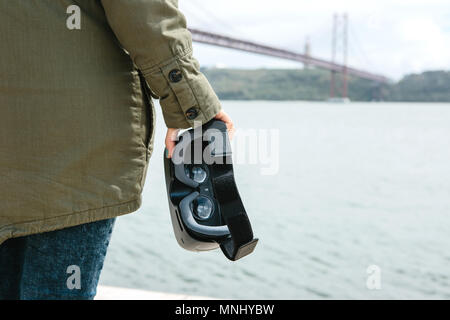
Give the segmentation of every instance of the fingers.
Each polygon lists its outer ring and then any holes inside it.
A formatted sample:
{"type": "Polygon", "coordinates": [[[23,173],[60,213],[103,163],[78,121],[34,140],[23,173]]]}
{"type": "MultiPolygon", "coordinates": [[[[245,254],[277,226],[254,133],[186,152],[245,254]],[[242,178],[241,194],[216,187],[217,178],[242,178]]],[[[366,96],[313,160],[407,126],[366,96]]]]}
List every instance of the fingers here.
{"type": "Polygon", "coordinates": [[[176,144],[176,140],[179,130],[179,129],[172,128],[168,128],[165,140],[166,151],[168,153],[166,154],[168,158],[171,158],[176,144]]]}
{"type": "MultiPolygon", "coordinates": [[[[166,156],[171,159],[176,143],[178,134],[180,130],[181,129],[172,128],[168,128],[167,131],[165,140],[165,144],[167,152],[166,156]]],[[[215,117],[215,119],[223,121],[226,125],[230,139],[232,139],[234,135],[235,131],[234,125],[232,120],[224,111],[220,111],[215,117]]]]}
{"type": "Polygon", "coordinates": [[[230,139],[232,139],[234,135],[235,131],[235,128],[232,119],[229,117],[230,116],[223,111],[221,111],[216,115],[215,119],[223,121],[226,124],[228,132],[230,139]]]}

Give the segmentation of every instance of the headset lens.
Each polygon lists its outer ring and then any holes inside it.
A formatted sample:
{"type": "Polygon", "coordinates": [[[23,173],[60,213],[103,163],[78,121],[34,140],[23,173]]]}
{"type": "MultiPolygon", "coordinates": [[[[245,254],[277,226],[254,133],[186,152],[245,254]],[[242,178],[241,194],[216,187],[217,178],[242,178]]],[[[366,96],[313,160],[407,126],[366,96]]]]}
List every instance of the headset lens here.
{"type": "Polygon", "coordinates": [[[213,205],[212,201],[208,198],[203,196],[198,196],[194,201],[194,211],[197,217],[201,220],[205,220],[211,217],[213,210],[213,205]]]}
{"type": "Polygon", "coordinates": [[[186,170],[186,176],[198,183],[200,184],[204,182],[205,181],[207,177],[207,173],[203,168],[198,166],[195,166],[191,168],[186,167],[185,172],[186,170]]]}

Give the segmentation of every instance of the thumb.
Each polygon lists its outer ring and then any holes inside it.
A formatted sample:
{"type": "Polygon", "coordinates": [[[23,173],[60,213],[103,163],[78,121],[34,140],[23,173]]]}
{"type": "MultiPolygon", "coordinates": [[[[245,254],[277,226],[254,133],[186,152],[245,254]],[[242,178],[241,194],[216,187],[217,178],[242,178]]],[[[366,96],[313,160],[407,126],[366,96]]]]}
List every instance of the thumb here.
{"type": "Polygon", "coordinates": [[[165,144],[167,152],[166,156],[169,158],[171,158],[173,154],[174,149],[176,144],[176,139],[178,135],[179,129],[172,128],[168,128],[165,140],[165,144]]]}

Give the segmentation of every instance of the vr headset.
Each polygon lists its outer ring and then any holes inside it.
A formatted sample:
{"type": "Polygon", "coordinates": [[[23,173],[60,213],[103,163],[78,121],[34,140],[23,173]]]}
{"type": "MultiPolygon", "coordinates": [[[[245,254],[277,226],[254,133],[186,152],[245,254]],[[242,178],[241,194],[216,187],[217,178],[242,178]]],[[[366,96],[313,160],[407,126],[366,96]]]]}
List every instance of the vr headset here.
{"type": "Polygon", "coordinates": [[[254,239],[250,222],[238,192],[234,178],[230,144],[225,123],[218,120],[213,120],[199,128],[189,130],[180,135],[171,159],[164,156],[165,177],[171,218],[175,236],[180,246],[190,251],[203,251],[212,250],[220,247],[225,256],[230,260],[235,261],[253,252],[259,239],[254,239]]]}

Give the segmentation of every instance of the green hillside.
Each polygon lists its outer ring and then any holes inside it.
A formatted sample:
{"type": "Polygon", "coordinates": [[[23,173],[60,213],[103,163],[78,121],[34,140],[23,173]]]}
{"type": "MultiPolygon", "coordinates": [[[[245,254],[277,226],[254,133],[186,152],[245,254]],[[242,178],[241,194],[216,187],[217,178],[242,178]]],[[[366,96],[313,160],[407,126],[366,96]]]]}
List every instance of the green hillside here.
{"type": "MultiPolygon", "coordinates": [[[[225,100],[326,100],[329,96],[330,72],[317,69],[298,69],[293,70],[279,69],[261,69],[253,70],[231,69],[214,69],[208,68],[202,70],[210,81],[220,98],[225,100]]],[[[371,101],[375,100],[394,101],[417,101],[450,102],[450,71],[429,71],[421,74],[414,74],[406,76],[399,82],[389,84],[379,85],[371,81],[352,77],[349,78],[349,98],[353,101],[371,101]]]]}

